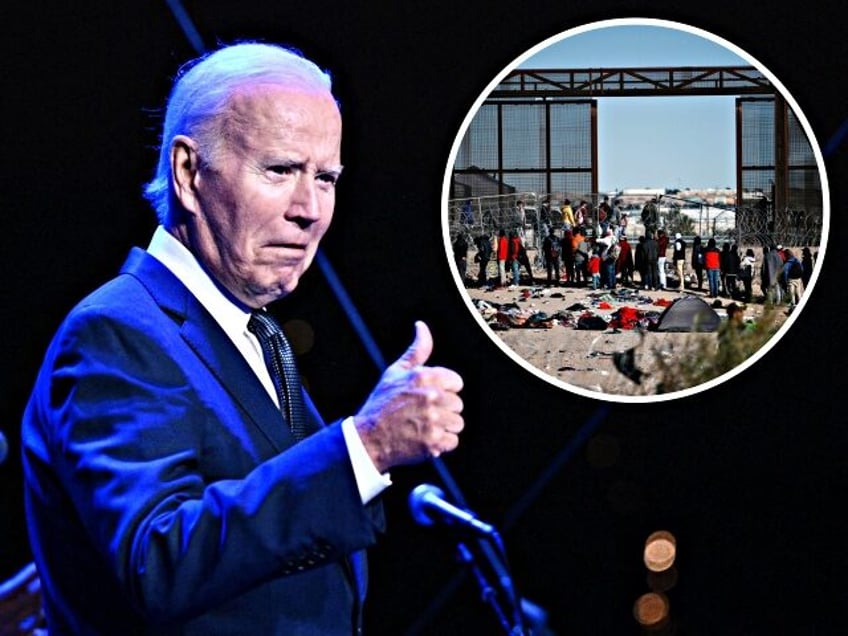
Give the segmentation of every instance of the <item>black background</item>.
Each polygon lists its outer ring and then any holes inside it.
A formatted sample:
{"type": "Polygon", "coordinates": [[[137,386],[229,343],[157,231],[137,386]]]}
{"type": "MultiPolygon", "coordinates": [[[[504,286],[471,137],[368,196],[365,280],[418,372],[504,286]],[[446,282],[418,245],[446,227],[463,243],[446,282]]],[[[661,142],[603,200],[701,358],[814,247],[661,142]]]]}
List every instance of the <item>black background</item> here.
{"type": "MultiPolygon", "coordinates": [[[[668,592],[674,629],[681,634],[833,634],[844,629],[846,550],[841,511],[846,498],[846,436],[839,413],[845,352],[840,294],[843,266],[839,233],[846,169],[844,143],[825,156],[833,210],[828,256],[809,302],[789,333],[750,369],[714,389],[670,402],[645,405],[606,404],[549,386],[505,357],[470,318],[450,275],[441,236],[440,208],[445,165],[458,129],[475,100],[497,74],[528,48],[566,29],[603,19],[640,16],[680,21],[714,33],[739,46],[770,70],[795,98],[824,149],[848,117],[842,92],[848,56],[835,2],[759,10],[740,3],[622,3],[490,2],[484,8],[449,2],[360,3],[192,2],[184,4],[207,46],[249,37],[292,44],[333,73],[346,124],[336,217],[323,245],[385,357],[393,360],[410,341],[414,319],[427,320],[437,340],[432,362],[457,368],[465,377],[466,428],[460,448],[442,462],[478,515],[502,528],[514,580],[522,594],[550,612],[549,626],[559,635],[636,634],[631,605],[649,587],[641,557],[644,538],[655,529],[666,528],[678,537],[677,584],[668,592]]],[[[72,303],[116,272],[131,245],[146,245],[154,218],[139,194],[155,163],[159,109],[177,67],[195,54],[165,2],[114,2],[5,4],[2,13],[3,53],[2,286],[3,429],[12,449],[0,472],[0,576],[8,576],[29,560],[22,509],[18,427],[21,412],[48,338],[72,303]]],[[[368,624],[373,635],[499,633],[493,613],[454,558],[453,542],[412,522],[405,506],[409,490],[422,481],[442,484],[433,464],[393,470],[394,486],[386,493],[390,532],[373,552],[368,624]]],[[[315,329],[315,345],[301,360],[312,390],[327,419],[355,410],[380,374],[316,267],[279,313],[307,320],[315,329]]]]}

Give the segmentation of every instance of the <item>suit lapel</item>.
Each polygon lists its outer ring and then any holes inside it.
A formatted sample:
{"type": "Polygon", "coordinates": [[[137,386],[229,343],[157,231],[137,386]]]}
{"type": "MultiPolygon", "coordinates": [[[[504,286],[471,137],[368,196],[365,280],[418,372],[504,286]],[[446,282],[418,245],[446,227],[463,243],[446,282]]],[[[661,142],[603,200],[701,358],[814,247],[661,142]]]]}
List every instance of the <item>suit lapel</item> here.
{"type": "Polygon", "coordinates": [[[121,271],[137,278],[148,290],[165,313],[171,316],[180,325],[182,338],[219,381],[229,396],[243,408],[254,425],[258,427],[278,451],[293,445],[296,441],[289,431],[280,412],[244,358],[226,334],[201,304],[177,278],[157,260],[139,248],[134,248],[121,271]]]}
{"type": "Polygon", "coordinates": [[[281,413],[256,377],[253,371],[226,335],[201,306],[196,315],[189,315],[182,329],[184,339],[218,379],[231,397],[243,407],[254,423],[274,445],[277,451],[296,443],[281,413]]]}
{"type": "Polygon", "coordinates": [[[366,550],[360,550],[350,554],[346,559],[348,574],[352,581],[357,593],[357,597],[360,608],[364,602],[367,590],[368,580],[366,550]]]}

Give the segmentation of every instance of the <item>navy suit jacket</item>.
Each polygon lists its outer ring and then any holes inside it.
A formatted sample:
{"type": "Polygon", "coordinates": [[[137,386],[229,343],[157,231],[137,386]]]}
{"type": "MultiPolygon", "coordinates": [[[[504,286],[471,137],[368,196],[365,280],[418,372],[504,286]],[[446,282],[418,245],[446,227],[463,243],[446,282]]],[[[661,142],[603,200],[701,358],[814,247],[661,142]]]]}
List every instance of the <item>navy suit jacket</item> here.
{"type": "Polygon", "coordinates": [[[233,343],[186,287],[156,259],[136,247],[117,277],[79,303],[62,323],[47,352],[25,412],[22,429],[26,503],[31,542],[42,581],[51,636],[157,634],[331,635],[356,633],[360,626],[365,584],[360,551],[374,543],[384,524],[381,504],[362,505],[339,422],[325,426],[307,395],[307,409],[320,430],[296,445],[281,414],[233,343]]]}

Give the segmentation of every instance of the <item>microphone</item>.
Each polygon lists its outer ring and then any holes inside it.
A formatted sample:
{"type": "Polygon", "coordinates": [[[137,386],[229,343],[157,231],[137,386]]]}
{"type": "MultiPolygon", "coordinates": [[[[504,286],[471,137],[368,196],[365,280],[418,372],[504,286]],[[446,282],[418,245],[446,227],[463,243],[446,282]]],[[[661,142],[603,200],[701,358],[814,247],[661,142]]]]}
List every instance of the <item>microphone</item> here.
{"type": "Polygon", "coordinates": [[[421,484],[412,490],[409,496],[409,506],[413,519],[421,525],[433,525],[438,522],[447,525],[460,527],[481,535],[489,537],[497,535],[495,527],[476,518],[473,513],[458,507],[446,501],[442,490],[432,484],[421,484]]]}

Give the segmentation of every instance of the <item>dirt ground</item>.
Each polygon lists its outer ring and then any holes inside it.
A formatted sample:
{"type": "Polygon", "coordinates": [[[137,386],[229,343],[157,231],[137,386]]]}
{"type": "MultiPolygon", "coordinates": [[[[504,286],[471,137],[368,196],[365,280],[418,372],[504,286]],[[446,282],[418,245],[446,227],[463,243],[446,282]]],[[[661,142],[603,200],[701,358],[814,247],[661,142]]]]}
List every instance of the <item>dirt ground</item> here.
{"type": "MultiPolygon", "coordinates": [[[[650,401],[657,392],[657,361],[683,355],[703,342],[717,346],[717,333],[663,332],[634,328],[578,329],[575,324],[578,317],[588,312],[609,321],[620,308],[628,306],[645,315],[662,313],[668,305],[686,293],[700,297],[713,307],[722,320],[726,320],[726,308],[732,301],[743,308],[745,322],[757,322],[763,313],[762,293],[756,280],[753,287],[753,302],[747,304],[719,296],[720,306],[711,299],[705,286],[699,291],[696,284],[687,284],[683,292],[672,290],[644,290],[637,284],[620,286],[614,291],[571,286],[567,283],[546,286],[546,272],[534,268],[534,281],[531,285],[525,274],[518,288],[477,287],[470,279],[465,290],[475,309],[486,322],[492,337],[505,345],[510,356],[524,361],[544,377],[580,393],[601,394],[614,401],[650,401]],[[634,349],[634,366],[643,372],[638,383],[617,369],[613,359],[614,353],[634,349]],[[533,316],[555,316],[555,319],[542,322],[525,321],[533,316]]],[[[478,265],[470,263],[467,276],[476,276],[478,265]]],[[[668,284],[676,287],[678,281],[669,277],[668,284]]],[[[779,312],[781,321],[785,320],[785,313],[779,312]]]]}

